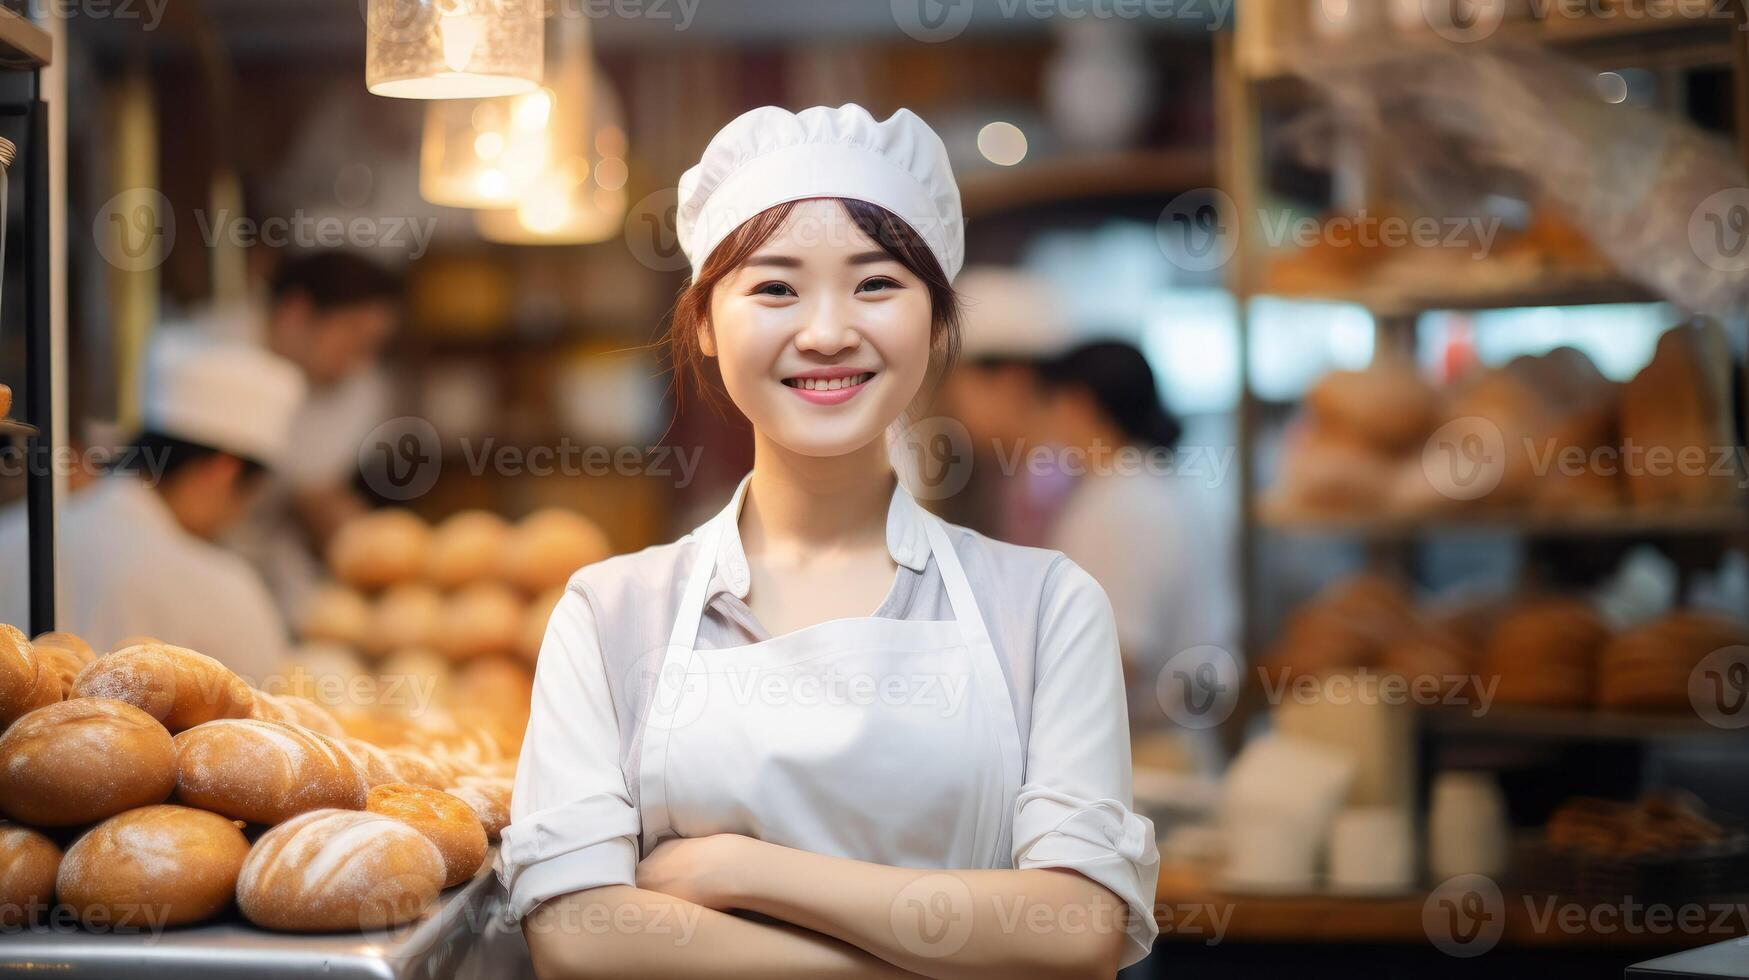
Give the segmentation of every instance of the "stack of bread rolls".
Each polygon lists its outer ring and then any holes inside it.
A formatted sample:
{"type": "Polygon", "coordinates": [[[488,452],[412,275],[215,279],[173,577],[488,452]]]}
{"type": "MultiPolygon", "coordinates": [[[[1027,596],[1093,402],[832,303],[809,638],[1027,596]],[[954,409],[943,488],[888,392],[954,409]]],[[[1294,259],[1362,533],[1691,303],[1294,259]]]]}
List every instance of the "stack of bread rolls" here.
{"type": "Polygon", "coordinates": [[[1286,438],[1277,478],[1262,500],[1266,514],[1284,520],[1378,516],[1417,517],[1486,513],[1561,517],[1616,514],[1635,508],[1720,507],[1741,500],[1729,378],[1733,361],[1719,326],[1703,321],[1672,328],[1661,337],[1654,360],[1626,385],[1609,381],[1586,355],[1570,346],[1516,359],[1499,368],[1477,368],[1442,389],[1434,389],[1406,362],[1386,361],[1362,371],[1334,371],[1314,385],[1286,438]]]}
{"type": "Polygon", "coordinates": [[[558,592],[576,570],[611,553],[605,536],[597,526],[577,513],[555,508],[535,511],[514,525],[484,510],[462,510],[431,528],[410,511],[392,508],[374,512],[345,525],[332,540],[327,558],[337,582],[314,596],[300,615],[299,631],[304,640],[343,644],[373,658],[386,658],[410,650],[430,650],[456,661],[515,654],[532,662],[558,592]]]}
{"type": "MultiPolygon", "coordinates": [[[[205,921],[236,908],[261,928],[296,931],[367,929],[397,924],[420,916],[440,891],[477,875],[508,816],[509,765],[498,736],[464,726],[445,703],[403,713],[399,725],[353,732],[335,711],[297,693],[256,691],[220,663],[193,650],[154,641],[132,644],[98,657],[76,636],[47,633],[34,644],[11,626],[0,626],[0,709],[6,712],[0,756],[0,927],[35,921],[58,901],[90,928],[146,930],[205,921]]],[[[525,690],[513,679],[484,672],[480,684],[499,713],[525,690]]]]}
{"type": "Polygon", "coordinates": [[[1692,684],[1700,663],[1717,651],[1749,646],[1749,623],[1712,612],[1678,608],[1648,622],[1618,632],[1587,602],[1571,596],[1547,595],[1458,603],[1416,603],[1403,583],[1379,575],[1361,574],[1338,581],[1291,612],[1260,665],[1263,671],[1314,676],[1365,671],[1402,676],[1445,678],[1441,691],[1488,695],[1495,704],[1542,708],[1693,714],[1692,684]]]}

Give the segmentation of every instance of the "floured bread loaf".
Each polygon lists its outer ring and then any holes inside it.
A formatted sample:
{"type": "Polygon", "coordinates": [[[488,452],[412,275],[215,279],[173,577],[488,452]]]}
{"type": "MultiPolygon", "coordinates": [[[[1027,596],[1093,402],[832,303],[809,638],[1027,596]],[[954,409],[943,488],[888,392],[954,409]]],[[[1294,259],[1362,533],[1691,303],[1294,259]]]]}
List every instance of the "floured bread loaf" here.
{"type": "Polygon", "coordinates": [[[485,859],[489,845],[482,822],[466,802],[443,791],[407,783],[392,783],[375,787],[370,791],[366,809],[392,818],[414,828],[437,846],[444,858],[446,870],[443,887],[449,887],[471,879],[479,870],[485,859]]]}
{"type": "Polygon", "coordinates": [[[200,922],[230,907],[240,869],[250,848],[238,825],[214,813],[173,805],[156,805],[127,811],[108,819],[83,835],[69,848],[60,869],[56,888],[61,902],[71,907],[83,921],[94,926],[129,923],[138,929],[200,922]]]}
{"type": "Polygon", "coordinates": [[[439,848],[415,829],[389,817],[371,812],[327,809],[305,813],[271,829],[258,840],[245,861],[237,885],[237,902],[245,918],[259,927],[280,931],[309,932],[383,928],[416,919],[437,896],[447,871],[439,848]]]}
{"type": "Polygon", "coordinates": [[[328,550],[329,565],[341,582],[368,591],[373,591],[401,582],[414,580],[424,572],[430,541],[430,530],[424,521],[410,511],[398,508],[387,508],[364,515],[341,526],[332,538],[328,550]]]}
{"type": "Polygon", "coordinates": [[[175,754],[171,736],[159,722],[133,705],[112,699],[86,697],[52,704],[26,715],[0,736],[0,810],[19,822],[46,827],[74,826],[94,822],[132,808],[163,802],[175,785],[175,754]]]}
{"type": "Polygon", "coordinates": [[[61,699],[64,692],[53,669],[44,667],[43,660],[23,632],[9,625],[0,624],[0,730],[29,712],[61,699]]]}
{"type": "Polygon", "coordinates": [[[510,823],[510,806],[512,791],[512,781],[506,778],[475,776],[463,776],[458,778],[457,785],[449,787],[444,791],[466,802],[481,822],[489,840],[498,842],[503,828],[510,823]]]}
{"type": "Polygon", "coordinates": [[[176,798],[181,802],[250,823],[273,825],[310,810],[329,808],[358,809],[363,807],[368,783],[353,757],[324,735],[294,725],[252,719],[228,719],[209,722],[176,736],[176,798]]]}
{"type": "Polygon", "coordinates": [[[164,724],[173,734],[215,719],[248,717],[254,700],[248,684],[218,661],[187,648],[161,643],[151,642],[125,647],[94,660],[81,671],[74,684],[73,696],[115,698],[137,706],[164,724]]]}

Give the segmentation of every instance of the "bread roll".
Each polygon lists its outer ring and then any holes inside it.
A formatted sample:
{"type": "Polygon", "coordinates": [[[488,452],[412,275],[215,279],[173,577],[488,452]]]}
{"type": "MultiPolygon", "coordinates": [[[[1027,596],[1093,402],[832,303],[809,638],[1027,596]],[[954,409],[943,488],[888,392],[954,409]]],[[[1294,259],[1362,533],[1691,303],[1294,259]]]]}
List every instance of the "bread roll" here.
{"type": "Polygon", "coordinates": [[[48,837],[35,830],[14,824],[0,823],[0,929],[16,929],[36,919],[54,903],[56,875],[63,857],[61,849],[48,837]]]}
{"type": "Polygon", "coordinates": [[[239,873],[250,848],[238,825],[216,814],[180,806],[160,805],[139,808],[111,817],[80,837],[68,850],[57,879],[58,898],[88,924],[142,928],[188,924],[211,918],[230,907],[239,873]]]}
{"type": "Polygon", "coordinates": [[[0,383],[0,417],[5,417],[9,412],[12,406],[13,394],[9,386],[0,383]]]}
{"type": "Polygon", "coordinates": [[[331,642],[356,647],[363,645],[370,628],[371,608],[367,599],[356,590],[342,585],[328,585],[319,590],[306,604],[299,622],[300,637],[307,641],[331,642]]]}
{"type": "Polygon", "coordinates": [[[444,791],[468,804],[480,821],[490,841],[499,841],[502,829],[510,823],[510,807],[512,792],[512,780],[498,777],[464,776],[458,779],[457,785],[449,787],[444,791]]]}
{"type": "Polygon", "coordinates": [[[436,789],[440,789],[455,782],[456,774],[451,768],[421,752],[406,748],[393,748],[385,750],[400,777],[400,781],[436,789]]]}
{"type": "Polygon", "coordinates": [[[1306,406],[1322,422],[1355,434],[1382,453],[1395,454],[1418,448],[1435,427],[1439,397],[1411,363],[1381,362],[1361,371],[1333,371],[1321,378],[1307,393],[1306,406]]]}
{"type": "Polygon", "coordinates": [[[21,822],[46,827],[73,826],[97,821],[129,809],[162,802],[175,786],[175,753],[170,735],[158,721],[131,704],[108,698],[80,698],[45,706],[19,720],[0,737],[0,811],[21,822]]]}
{"type": "Polygon", "coordinates": [[[0,730],[38,705],[38,660],[31,643],[22,631],[10,625],[0,624],[0,730]]]}
{"type": "Polygon", "coordinates": [[[244,916],[256,926],[279,931],[306,932],[385,928],[417,918],[437,896],[447,871],[442,853],[424,835],[403,823],[376,813],[347,810],[317,810],[294,818],[263,833],[245,860],[237,885],[237,902],[244,916]]]}
{"type": "Polygon", "coordinates": [[[525,612],[523,599],[512,589],[497,582],[480,582],[455,593],[445,607],[437,642],[439,648],[454,660],[510,654],[516,646],[525,612]]]}
{"type": "Polygon", "coordinates": [[[1499,678],[1495,697],[1499,703],[1571,708],[1587,707],[1595,701],[1598,654],[1609,639],[1609,629],[1587,603],[1569,598],[1529,601],[1501,619],[1489,641],[1484,658],[1483,675],[1499,678]]]}
{"type": "Polygon", "coordinates": [[[364,645],[367,650],[380,656],[406,648],[431,646],[440,636],[445,605],[442,597],[435,589],[422,583],[403,583],[391,587],[378,599],[372,611],[371,622],[364,645]]]}
{"type": "Polygon", "coordinates": [[[481,510],[469,510],[456,513],[439,524],[433,533],[426,569],[427,579],[440,588],[453,589],[489,578],[495,574],[504,553],[510,533],[509,525],[496,514],[481,510]]]}
{"type": "MultiPolygon", "coordinates": [[[[39,661],[39,669],[44,672],[39,678],[39,685],[43,683],[42,676],[51,677],[58,691],[57,700],[71,695],[76,678],[85,665],[75,650],[65,647],[48,644],[35,643],[34,651],[39,661]]],[[[39,691],[39,697],[47,696],[39,691]]]]}
{"type": "Polygon", "coordinates": [[[34,647],[50,646],[66,650],[74,654],[81,664],[89,663],[97,658],[97,653],[87,641],[75,634],[63,631],[52,631],[41,634],[32,641],[34,647]]]}
{"type": "Polygon", "coordinates": [[[441,790],[407,783],[392,783],[375,787],[370,791],[366,809],[393,818],[414,828],[436,845],[444,857],[446,872],[443,887],[447,888],[471,879],[484,863],[489,844],[482,822],[468,803],[441,790]]]}
{"type": "Polygon", "coordinates": [[[532,595],[565,584],[573,573],[584,566],[604,559],[612,553],[606,537],[595,524],[579,514],[558,508],[549,508],[534,512],[519,522],[510,536],[501,559],[501,578],[532,595]]]}
{"type": "Polygon", "coordinates": [[[401,777],[395,761],[387,751],[360,738],[346,736],[336,740],[338,744],[352,755],[357,765],[364,774],[368,785],[373,788],[385,784],[402,782],[401,777]]]}
{"type": "Polygon", "coordinates": [[[252,719],[226,719],[191,728],[176,737],[176,798],[181,802],[252,823],[274,825],[301,813],[324,808],[361,809],[368,789],[365,776],[351,757],[327,737],[297,726],[252,719]]]}
{"type": "Polygon", "coordinates": [[[364,515],[340,527],[329,544],[328,558],[331,569],[342,582],[367,591],[374,591],[396,583],[417,579],[425,568],[431,532],[425,522],[411,512],[401,508],[387,508],[364,515]]]}
{"type": "Polygon", "coordinates": [[[292,694],[306,698],[326,706],[333,707],[349,702],[352,693],[369,674],[364,662],[351,648],[328,642],[303,643],[281,665],[272,683],[264,683],[262,687],[276,694],[292,694]]]}
{"type": "Polygon", "coordinates": [[[252,691],[255,699],[250,717],[257,720],[280,722],[305,728],[332,738],[344,736],[344,730],[334,715],[325,707],[309,699],[293,694],[276,695],[261,691],[252,691]]]}
{"type": "Polygon", "coordinates": [[[186,648],[163,643],[147,643],[127,647],[100,657],[85,667],[75,681],[74,697],[102,697],[128,701],[160,721],[173,734],[215,719],[248,717],[254,700],[248,684],[218,661],[186,648]]]}

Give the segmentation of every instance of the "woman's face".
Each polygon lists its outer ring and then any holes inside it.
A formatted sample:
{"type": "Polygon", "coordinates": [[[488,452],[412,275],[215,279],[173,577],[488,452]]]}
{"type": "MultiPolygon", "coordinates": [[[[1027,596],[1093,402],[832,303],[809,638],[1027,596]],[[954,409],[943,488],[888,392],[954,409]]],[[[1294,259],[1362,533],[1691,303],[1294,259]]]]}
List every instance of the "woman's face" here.
{"type": "Polygon", "coordinates": [[[800,201],[774,235],[712,290],[709,325],[701,341],[702,352],[718,359],[727,392],[759,433],[794,453],[818,457],[844,455],[862,448],[881,436],[918,393],[927,373],[931,351],[931,307],[927,285],[865,234],[834,199],[800,201]]]}

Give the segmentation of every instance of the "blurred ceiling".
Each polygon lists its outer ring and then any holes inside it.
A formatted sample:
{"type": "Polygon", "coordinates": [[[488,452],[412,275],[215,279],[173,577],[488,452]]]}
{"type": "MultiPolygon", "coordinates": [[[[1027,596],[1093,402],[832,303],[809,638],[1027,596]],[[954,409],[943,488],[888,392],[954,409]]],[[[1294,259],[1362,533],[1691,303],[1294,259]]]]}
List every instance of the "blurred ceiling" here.
{"type": "MultiPolygon", "coordinates": [[[[928,16],[955,19],[969,16],[961,36],[978,37],[1045,32],[1055,24],[1116,18],[1138,30],[1204,30],[1230,8],[1230,0],[544,0],[556,15],[589,18],[602,48],[720,42],[765,43],[862,39],[904,41],[900,18],[915,22],[919,11],[928,16]],[[1136,17],[1136,12],[1165,11],[1169,17],[1136,17]]],[[[78,19],[71,27],[100,54],[118,54],[137,45],[159,57],[181,49],[191,33],[213,29],[234,58],[353,58],[362,50],[364,0],[114,0],[109,16],[78,19]]]]}

